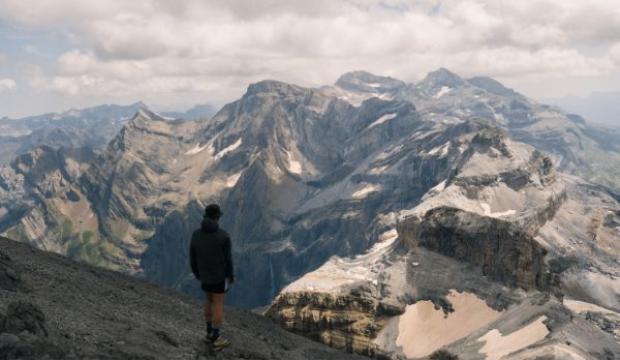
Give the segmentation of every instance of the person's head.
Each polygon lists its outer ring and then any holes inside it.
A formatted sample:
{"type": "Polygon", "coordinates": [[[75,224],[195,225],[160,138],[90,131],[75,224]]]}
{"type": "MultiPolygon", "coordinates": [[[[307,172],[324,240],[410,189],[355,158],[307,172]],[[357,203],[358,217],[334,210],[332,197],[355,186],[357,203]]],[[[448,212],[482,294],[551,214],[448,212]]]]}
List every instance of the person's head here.
{"type": "Polygon", "coordinates": [[[215,204],[209,204],[205,209],[205,213],[204,215],[205,217],[216,221],[220,219],[223,213],[222,212],[219,205],[215,204]]]}

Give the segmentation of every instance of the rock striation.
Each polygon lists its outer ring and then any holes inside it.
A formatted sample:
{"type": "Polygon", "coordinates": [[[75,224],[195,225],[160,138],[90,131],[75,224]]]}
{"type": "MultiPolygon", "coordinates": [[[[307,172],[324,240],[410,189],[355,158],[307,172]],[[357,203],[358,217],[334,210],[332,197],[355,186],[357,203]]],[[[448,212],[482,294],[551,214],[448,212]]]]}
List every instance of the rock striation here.
{"type": "Polygon", "coordinates": [[[354,294],[340,295],[312,292],[281,293],[269,308],[265,315],[277,321],[283,328],[321,342],[334,348],[353,353],[380,358],[385,356],[373,341],[389,317],[402,313],[403,309],[380,302],[375,298],[366,294],[354,294]]]}

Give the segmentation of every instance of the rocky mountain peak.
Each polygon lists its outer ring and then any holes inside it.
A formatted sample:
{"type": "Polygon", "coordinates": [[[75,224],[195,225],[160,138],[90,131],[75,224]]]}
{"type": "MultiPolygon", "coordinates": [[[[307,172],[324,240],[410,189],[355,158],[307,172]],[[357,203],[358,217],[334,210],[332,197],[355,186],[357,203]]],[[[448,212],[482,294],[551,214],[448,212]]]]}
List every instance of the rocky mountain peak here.
{"type": "Polygon", "coordinates": [[[274,80],[264,80],[259,82],[255,83],[249,85],[244,97],[261,94],[268,94],[280,96],[293,95],[297,95],[302,94],[308,91],[298,86],[283,82],[274,80]]]}
{"type": "Polygon", "coordinates": [[[167,119],[160,115],[152,111],[145,107],[140,107],[137,111],[132,118],[131,121],[135,121],[139,119],[155,121],[166,121],[167,119]]]}
{"type": "Polygon", "coordinates": [[[466,83],[463,79],[456,74],[442,67],[435,71],[429,73],[417,86],[424,91],[430,92],[428,91],[438,90],[444,87],[449,89],[459,87],[466,83]]]}
{"type": "Polygon", "coordinates": [[[483,76],[477,76],[467,80],[467,82],[477,87],[485,90],[490,93],[501,96],[513,96],[518,95],[515,91],[511,89],[506,87],[498,81],[489,77],[483,76]]]}
{"type": "Polygon", "coordinates": [[[377,75],[364,71],[354,71],[343,74],[336,82],[335,85],[343,89],[352,91],[375,92],[390,92],[403,87],[407,85],[404,82],[390,77],[377,75]]]}
{"type": "Polygon", "coordinates": [[[45,145],[26,153],[21,155],[15,158],[15,159],[12,163],[13,167],[18,168],[32,168],[36,166],[40,163],[46,160],[50,160],[46,157],[51,156],[55,156],[56,151],[50,147],[45,145]]]}

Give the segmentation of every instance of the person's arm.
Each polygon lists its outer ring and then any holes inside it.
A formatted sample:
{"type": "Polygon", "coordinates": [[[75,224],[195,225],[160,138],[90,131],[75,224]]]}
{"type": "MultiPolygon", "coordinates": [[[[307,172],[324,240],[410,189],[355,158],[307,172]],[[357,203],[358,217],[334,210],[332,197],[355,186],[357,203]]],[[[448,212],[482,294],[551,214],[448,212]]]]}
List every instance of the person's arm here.
{"type": "Polygon", "coordinates": [[[226,278],[228,279],[231,284],[235,281],[233,265],[232,254],[231,245],[231,241],[229,236],[226,237],[224,252],[225,251],[226,264],[226,268],[225,270],[226,274],[226,278]]]}
{"type": "Polygon", "coordinates": [[[197,280],[198,278],[199,280],[199,273],[198,269],[196,256],[196,252],[194,248],[194,244],[193,237],[190,246],[190,264],[192,272],[197,280]]]}

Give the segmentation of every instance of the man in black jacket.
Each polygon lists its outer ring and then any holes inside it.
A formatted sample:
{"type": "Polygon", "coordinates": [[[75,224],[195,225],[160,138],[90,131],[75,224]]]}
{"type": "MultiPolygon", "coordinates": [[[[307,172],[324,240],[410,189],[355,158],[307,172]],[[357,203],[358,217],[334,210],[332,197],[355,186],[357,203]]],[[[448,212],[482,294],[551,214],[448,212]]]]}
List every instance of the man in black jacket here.
{"type": "Polygon", "coordinates": [[[218,222],[222,214],[219,205],[211,204],[206,207],[203,221],[200,228],[193,232],[190,248],[190,261],[193,274],[202,284],[202,288],[206,294],[206,299],[204,311],[207,328],[207,340],[212,342],[215,347],[224,347],[230,345],[229,341],[220,336],[220,332],[223,320],[224,298],[229,285],[234,282],[233,264],[231,253],[231,241],[227,232],[219,228],[218,222]]]}

